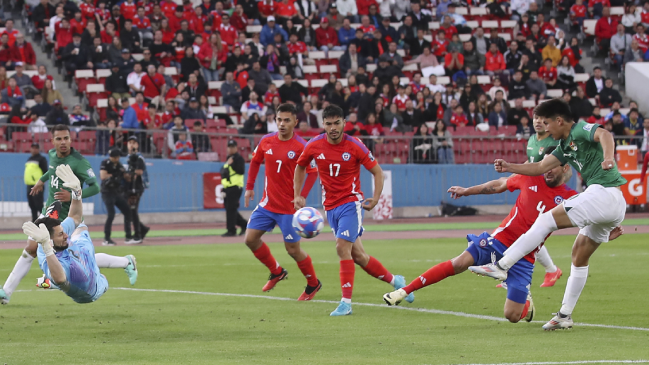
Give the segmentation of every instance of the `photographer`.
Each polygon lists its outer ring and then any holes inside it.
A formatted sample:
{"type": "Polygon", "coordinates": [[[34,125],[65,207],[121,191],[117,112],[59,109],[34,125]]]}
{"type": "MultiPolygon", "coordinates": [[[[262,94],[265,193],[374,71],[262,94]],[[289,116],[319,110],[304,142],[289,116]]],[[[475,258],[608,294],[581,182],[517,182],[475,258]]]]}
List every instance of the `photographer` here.
{"type": "Polygon", "coordinates": [[[134,238],[126,244],[137,244],[142,242],[150,229],[150,228],[143,225],[140,221],[138,211],[141,197],[144,191],[148,186],[148,176],[144,159],[139,152],[139,143],[137,136],[130,136],[127,142],[128,154],[128,170],[125,175],[127,183],[127,188],[126,192],[130,209],[134,232],[134,238]]]}
{"type": "Polygon", "coordinates": [[[107,218],[105,223],[104,232],[105,237],[102,243],[105,246],[113,246],[117,244],[111,238],[112,225],[115,214],[115,205],[119,209],[124,216],[124,228],[126,236],[126,242],[132,241],[130,220],[131,222],[131,217],[130,208],[124,196],[124,180],[125,168],[120,162],[120,151],[116,148],[109,151],[109,158],[102,161],[100,169],[101,189],[102,199],[106,207],[107,213],[107,218]]]}

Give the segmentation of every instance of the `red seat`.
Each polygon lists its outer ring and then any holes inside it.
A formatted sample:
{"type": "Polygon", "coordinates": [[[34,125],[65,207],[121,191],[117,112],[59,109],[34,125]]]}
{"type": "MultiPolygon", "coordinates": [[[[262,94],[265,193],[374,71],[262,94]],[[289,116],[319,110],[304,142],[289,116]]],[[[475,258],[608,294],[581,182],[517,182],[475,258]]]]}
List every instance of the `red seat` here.
{"type": "Polygon", "coordinates": [[[227,128],[227,125],[225,120],[221,119],[207,119],[205,124],[207,128],[223,129],[227,128]]]}
{"type": "Polygon", "coordinates": [[[166,143],[167,132],[154,132],[153,135],[153,144],[156,149],[157,153],[164,156],[167,148],[166,143]]]}
{"type": "Polygon", "coordinates": [[[31,132],[13,132],[12,135],[12,139],[15,144],[15,152],[29,152],[33,140],[31,132]]]}
{"type": "Polygon", "coordinates": [[[227,153],[227,138],[225,137],[213,136],[210,137],[210,142],[213,153],[214,152],[218,153],[219,158],[221,162],[225,162],[226,161],[227,153]]]}

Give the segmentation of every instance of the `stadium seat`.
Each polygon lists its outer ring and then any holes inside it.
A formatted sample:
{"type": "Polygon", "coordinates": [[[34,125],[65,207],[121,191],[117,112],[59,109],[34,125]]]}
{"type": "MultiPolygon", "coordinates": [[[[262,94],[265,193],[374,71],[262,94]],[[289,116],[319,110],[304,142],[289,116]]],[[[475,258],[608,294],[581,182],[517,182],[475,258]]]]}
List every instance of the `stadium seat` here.
{"type": "Polygon", "coordinates": [[[248,25],[246,28],[246,32],[249,33],[253,34],[254,33],[261,33],[261,31],[263,27],[262,25],[248,25]]]}
{"type": "Polygon", "coordinates": [[[75,80],[76,90],[78,94],[82,94],[86,91],[87,85],[96,83],[95,75],[93,70],[75,70],[75,80]]]}
{"type": "Polygon", "coordinates": [[[548,89],[547,92],[547,97],[550,98],[557,98],[562,97],[563,93],[563,90],[559,89],[548,89]]]}
{"type": "Polygon", "coordinates": [[[332,65],[326,64],[328,65],[323,65],[319,66],[319,73],[321,78],[329,79],[328,78],[331,73],[332,74],[336,75],[336,77],[340,78],[340,75],[338,69],[338,65],[332,65]]]}
{"type": "Polygon", "coordinates": [[[21,152],[25,153],[30,151],[30,149],[33,139],[32,134],[28,132],[13,132],[12,135],[12,139],[15,145],[15,152],[21,152]]]}
{"type": "Polygon", "coordinates": [[[96,72],[97,81],[100,83],[105,85],[106,79],[112,74],[111,70],[107,69],[97,69],[96,72]]]}
{"type": "Polygon", "coordinates": [[[98,99],[107,98],[110,94],[106,92],[103,84],[90,84],[86,86],[86,91],[85,93],[88,105],[91,107],[96,107],[98,99]]]}

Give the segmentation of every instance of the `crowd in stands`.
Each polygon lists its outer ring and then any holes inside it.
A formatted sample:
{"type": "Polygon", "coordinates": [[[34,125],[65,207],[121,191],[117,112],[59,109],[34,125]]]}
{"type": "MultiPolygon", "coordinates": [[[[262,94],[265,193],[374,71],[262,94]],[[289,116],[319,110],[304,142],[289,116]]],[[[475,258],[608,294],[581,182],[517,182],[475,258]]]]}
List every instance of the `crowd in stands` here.
{"type": "MultiPolygon", "coordinates": [[[[643,133],[643,118],[635,104],[623,109],[621,95],[597,66],[589,78],[579,79],[586,71],[580,63],[584,54],[580,37],[567,38],[568,32],[534,0],[491,1],[439,0],[259,0],[205,0],[198,6],[187,0],[180,5],[170,1],[122,1],[86,0],[79,3],[63,0],[54,5],[45,0],[28,11],[36,33],[51,52],[57,65],[82,93],[88,84],[77,76],[80,70],[92,70],[93,83],[101,84],[106,106],[87,96],[88,106],[98,113],[90,119],[78,105],[69,115],[61,106],[63,100],[45,66],[37,66],[32,46],[13,27],[13,20],[7,20],[0,41],[0,85],[3,109],[10,111],[9,120],[21,124],[39,123],[40,128],[58,123],[99,127],[95,153],[102,154],[124,141],[123,128],[141,136],[145,151],[161,147],[177,158],[188,158],[215,150],[213,140],[201,132],[263,134],[275,131],[274,110],[281,103],[294,103],[300,112],[298,133],[307,139],[322,132],[321,110],[329,104],[341,105],[347,116],[347,134],[366,138],[371,149],[388,140],[382,136],[417,136],[410,146],[411,162],[453,163],[453,134],[463,127],[510,131],[523,140],[533,133],[530,110],[545,99],[562,96],[571,106],[575,118],[602,124],[617,135],[643,133]],[[144,130],[164,131],[166,142],[160,145],[144,130]],[[225,120],[228,128],[212,127],[210,120],[225,120]],[[39,70],[31,79],[22,70],[39,70]],[[33,98],[34,105],[27,109],[24,101],[33,98]],[[9,69],[16,74],[6,78],[9,69]],[[602,109],[611,111],[600,116],[602,109]]],[[[587,20],[596,20],[596,43],[621,70],[626,62],[643,62],[648,56],[649,41],[644,32],[649,22],[649,1],[636,10],[636,5],[613,0],[562,0],[556,6],[568,16],[576,32],[584,32],[587,20]],[[611,6],[625,6],[625,16],[611,17],[611,6]]]]}

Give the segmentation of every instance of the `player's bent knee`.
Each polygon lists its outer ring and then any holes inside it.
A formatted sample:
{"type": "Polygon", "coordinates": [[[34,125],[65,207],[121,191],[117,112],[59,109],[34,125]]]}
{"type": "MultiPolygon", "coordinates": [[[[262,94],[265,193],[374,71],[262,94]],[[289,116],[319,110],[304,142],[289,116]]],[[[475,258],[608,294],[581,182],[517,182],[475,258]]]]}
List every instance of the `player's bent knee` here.
{"type": "Polygon", "coordinates": [[[299,242],[295,242],[297,243],[285,243],[285,247],[287,252],[291,257],[295,258],[295,257],[300,255],[301,251],[301,248],[299,242]]]}
{"type": "Polygon", "coordinates": [[[505,317],[509,322],[513,323],[517,323],[521,320],[521,316],[522,312],[518,311],[505,311],[505,317]]]}
{"type": "Polygon", "coordinates": [[[369,255],[363,252],[364,253],[357,253],[353,251],[352,252],[352,259],[354,260],[355,264],[359,265],[363,267],[367,266],[369,262],[369,255]]]}

